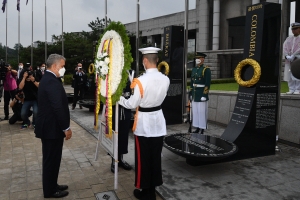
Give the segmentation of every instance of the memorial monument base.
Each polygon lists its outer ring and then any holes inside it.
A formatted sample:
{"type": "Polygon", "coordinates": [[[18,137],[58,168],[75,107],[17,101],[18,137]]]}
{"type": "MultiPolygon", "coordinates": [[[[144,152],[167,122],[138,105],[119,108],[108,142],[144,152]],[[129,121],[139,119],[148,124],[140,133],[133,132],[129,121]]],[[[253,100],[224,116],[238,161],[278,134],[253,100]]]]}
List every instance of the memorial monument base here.
{"type": "Polygon", "coordinates": [[[196,133],[179,133],[175,134],[169,135],[164,138],[164,147],[176,154],[186,158],[186,163],[190,165],[195,166],[206,164],[224,159],[234,154],[238,151],[237,146],[231,142],[225,140],[221,138],[213,136],[204,135],[196,133]]]}

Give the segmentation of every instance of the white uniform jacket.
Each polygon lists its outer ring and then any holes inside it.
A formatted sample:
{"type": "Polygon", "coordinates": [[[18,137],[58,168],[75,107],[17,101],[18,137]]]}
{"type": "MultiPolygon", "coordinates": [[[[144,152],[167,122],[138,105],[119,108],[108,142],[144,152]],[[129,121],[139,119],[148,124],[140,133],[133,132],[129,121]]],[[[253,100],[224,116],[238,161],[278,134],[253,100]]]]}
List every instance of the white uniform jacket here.
{"type": "MultiPolygon", "coordinates": [[[[143,108],[150,108],[160,106],[163,102],[167,94],[170,82],[169,78],[157,70],[157,68],[150,68],[152,69],[147,69],[146,73],[138,78],[138,79],[142,85],[143,91],[143,99],[141,96],[140,90],[138,85],[134,86],[134,91],[130,98],[126,99],[121,96],[119,104],[128,109],[133,109],[139,106],[143,108]]],[[[138,112],[137,125],[134,134],[138,136],[149,137],[158,137],[166,135],[166,124],[164,116],[162,110],[150,112],[138,112]]]]}
{"type": "MultiPolygon", "coordinates": [[[[289,36],[285,41],[283,45],[283,56],[291,56],[291,55],[295,56],[296,59],[300,59],[300,35],[296,36],[289,36]]],[[[290,67],[290,63],[286,58],[285,63],[284,78],[283,76],[284,81],[289,81],[291,77],[290,67]]]]}

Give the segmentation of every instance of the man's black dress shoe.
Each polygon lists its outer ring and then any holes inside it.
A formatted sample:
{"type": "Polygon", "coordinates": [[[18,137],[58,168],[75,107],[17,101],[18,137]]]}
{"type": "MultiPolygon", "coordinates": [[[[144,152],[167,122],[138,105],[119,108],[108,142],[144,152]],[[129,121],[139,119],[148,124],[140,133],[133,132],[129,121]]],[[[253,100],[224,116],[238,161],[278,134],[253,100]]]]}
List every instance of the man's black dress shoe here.
{"type": "Polygon", "coordinates": [[[114,173],[115,171],[115,166],[113,162],[111,165],[111,172],[114,173]]]}
{"type": "Polygon", "coordinates": [[[120,160],[118,164],[118,166],[122,167],[124,170],[131,170],[132,168],[126,161],[122,160],[120,160]]]}
{"type": "Polygon", "coordinates": [[[63,191],[68,189],[68,186],[66,185],[58,185],[57,188],[57,190],[63,191]]]}
{"type": "Polygon", "coordinates": [[[200,128],[196,128],[196,130],[191,133],[199,133],[200,132],[200,128]]]}
{"type": "Polygon", "coordinates": [[[61,198],[66,196],[70,193],[67,191],[58,191],[60,190],[57,191],[50,196],[44,196],[44,198],[61,198]]]}
{"type": "Polygon", "coordinates": [[[147,195],[148,193],[148,189],[144,189],[140,190],[138,189],[134,189],[133,193],[134,195],[137,199],[141,199],[147,195]]]}

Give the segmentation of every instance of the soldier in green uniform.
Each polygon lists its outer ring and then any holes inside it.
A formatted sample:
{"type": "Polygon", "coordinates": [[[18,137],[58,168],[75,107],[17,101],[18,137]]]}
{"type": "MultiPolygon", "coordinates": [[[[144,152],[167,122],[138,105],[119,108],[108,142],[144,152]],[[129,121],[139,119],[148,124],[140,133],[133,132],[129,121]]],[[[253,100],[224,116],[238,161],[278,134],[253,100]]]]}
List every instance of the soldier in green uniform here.
{"type": "Polygon", "coordinates": [[[204,129],[207,129],[208,107],[208,102],[209,98],[208,95],[210,87],[211,79],[211,73],[210,69],[206,66],[204,64],[205,57],[207,56],[206,54],[198,52],[196,52],[195,58],[196,66],[192,69],[191,78],[191,85],[190,98],[192,105],[192,116],[193,114],[192,125],[192,126],[197,128],[196,129],[193,133],[200,133],[200,129],[201,130],[201,134],[203,134],[204,129]]]}

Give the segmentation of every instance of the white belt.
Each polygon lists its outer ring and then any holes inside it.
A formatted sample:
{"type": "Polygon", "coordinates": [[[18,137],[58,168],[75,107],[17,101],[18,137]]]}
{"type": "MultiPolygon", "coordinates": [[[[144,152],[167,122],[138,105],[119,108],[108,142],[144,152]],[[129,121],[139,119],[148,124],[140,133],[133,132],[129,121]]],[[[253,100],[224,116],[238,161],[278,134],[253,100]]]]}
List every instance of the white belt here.
{"type": "Polygon", "coordinates": [[[205,85],[201,84],[193,84],[194,87],[205,87],[205,85]]]}

